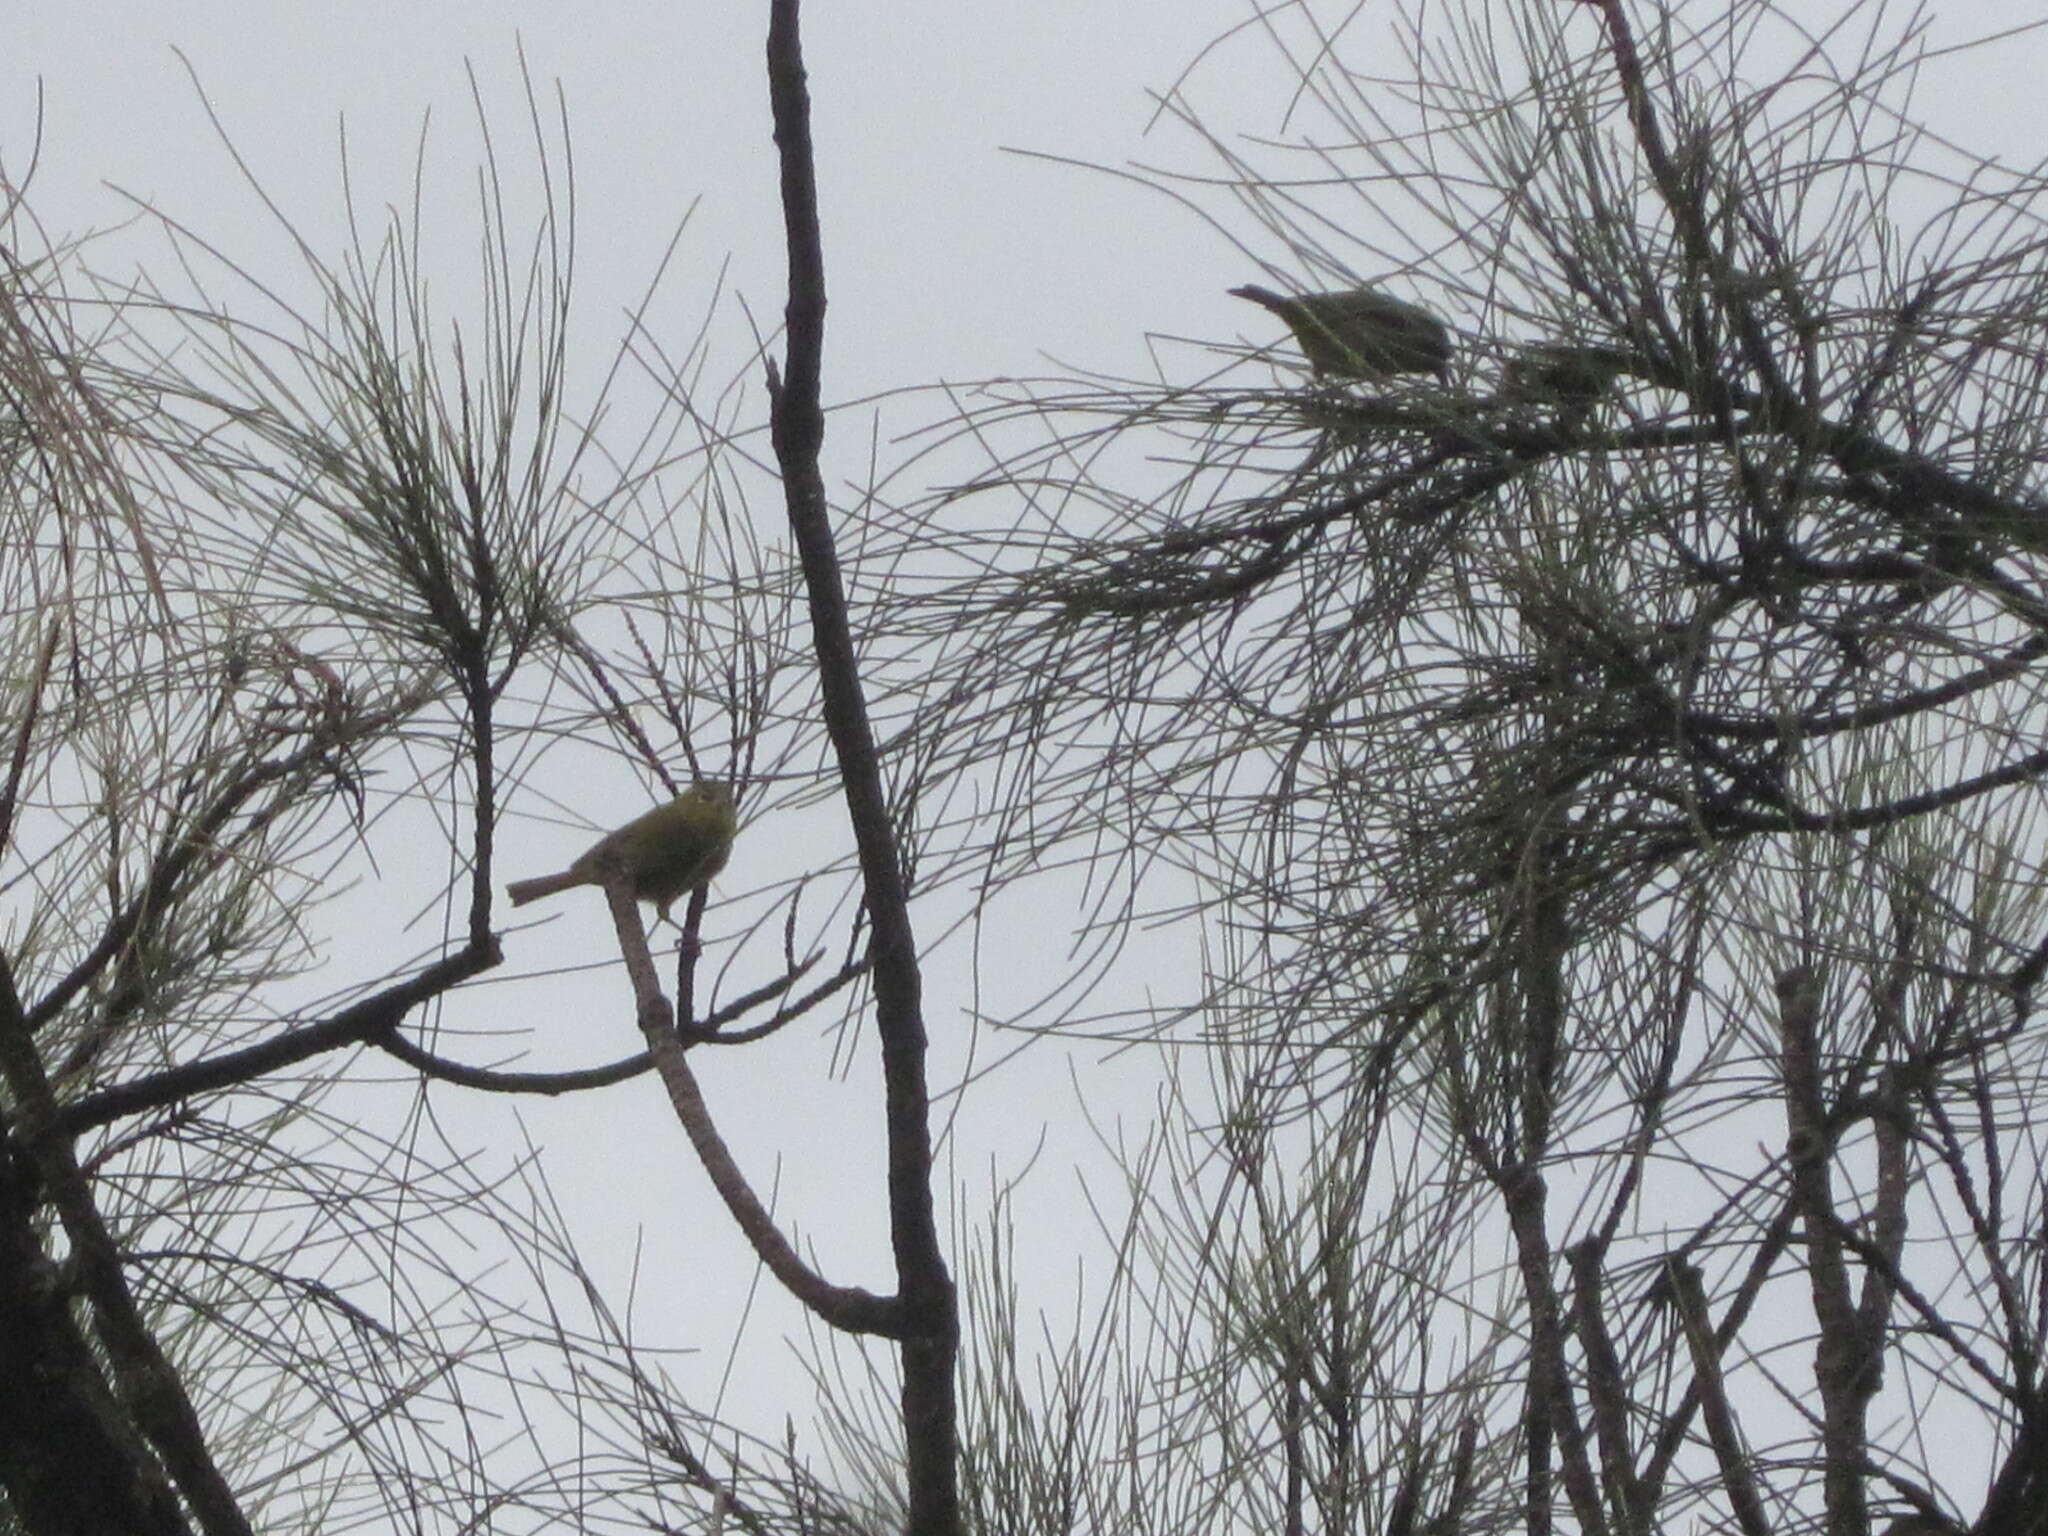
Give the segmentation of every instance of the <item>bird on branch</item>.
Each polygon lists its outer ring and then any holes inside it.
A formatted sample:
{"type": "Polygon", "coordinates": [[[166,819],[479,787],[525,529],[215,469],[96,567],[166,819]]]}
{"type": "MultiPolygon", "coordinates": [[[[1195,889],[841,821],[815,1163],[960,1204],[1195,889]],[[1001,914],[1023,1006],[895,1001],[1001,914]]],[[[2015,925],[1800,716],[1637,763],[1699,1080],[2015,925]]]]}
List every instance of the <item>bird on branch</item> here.
{"type": "Polygon", "coordinates": [[[1596,345],[1541,342],[1524,345],[1507,361],[1503,373],[1503,392],[1508,398],[1545,401],[1570,406],[1592,405],[1607,394],[1620,376],[1639,372],[1645,364],[1639,355],[1628,350],[1596,345]]]}
{"type": "Polygon", "coordinates": [[[635,899],[655,905],[663,921],[672,902],[707,885],[726,865],[737,829],[735,802],[729,785],[701,780],[681,795],[607,834],[558,874],[511,882],[506,889],[512,904],[517,906],[581,885],[601,885],[614,873],[623,875],[635,899]]]}
{"type": "Polygon", "coordinates": [[[1427,373],[1444,378],[1451,353],[1450,333],[1444,324],[1422,307],[1369,288],[1288,297],[1255,284],[1229,289],[1232,295],[1258,304],[1280,317],[1288,326],[1317,375],[1370,381],[1407,373],[1427,373]]]}

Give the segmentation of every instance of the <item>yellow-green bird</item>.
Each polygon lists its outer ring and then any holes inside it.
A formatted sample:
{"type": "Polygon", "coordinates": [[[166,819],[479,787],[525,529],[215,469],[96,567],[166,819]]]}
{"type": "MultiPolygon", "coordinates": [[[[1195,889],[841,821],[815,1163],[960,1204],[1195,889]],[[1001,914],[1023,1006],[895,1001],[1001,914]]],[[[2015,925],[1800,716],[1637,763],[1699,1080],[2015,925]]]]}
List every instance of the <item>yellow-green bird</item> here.
{"type": "Polygon", "coordinates": [[[1445,374],[1451,353],[1450,333],[1443,323],[1423,308],[1370,288],[1289,297],[1254,284],[1228,290],[1232,295],[1254,302],[1276,314],[1288,325],[1316,374],[1358,379],[1374,379],[1405,373],[1445,374]]]}
{"type": "Polygon", "coordinates": [[[1504,392],[1509,398],[1548,401],[1565,405],[1590,405],[1605,396],[1620,376],[1637,371],[1643,365],[1640,356],[1628,350],[1596,345],[1541,342],[1524,345],[1507,361],[1503,373],[1504,392]]]}
{"type": "Polygon", "coordinates": [[[737,830],[735,802],[729,785],[699,780],[686,792],[604,836],[560,873],[508,883],[507,894],[515,907],[580,885],[601,885],[610,869],[624,870],[634,898],[655,905],[663,921],[673,901],[707,885],[725,867],[737,830]]]}

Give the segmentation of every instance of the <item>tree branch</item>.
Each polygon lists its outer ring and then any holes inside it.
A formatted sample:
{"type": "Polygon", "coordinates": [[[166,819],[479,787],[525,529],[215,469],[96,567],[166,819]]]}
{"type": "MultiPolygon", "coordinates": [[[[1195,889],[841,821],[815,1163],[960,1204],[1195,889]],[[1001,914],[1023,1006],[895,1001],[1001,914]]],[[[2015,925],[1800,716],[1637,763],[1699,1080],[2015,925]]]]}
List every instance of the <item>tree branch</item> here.
{"type": "MultiPolygon", "coordinates": [[[[211,1458],[198,1417],[178,1371],[160,1348],[127,1284],[120,1248],[94,1203],[91,1184],[79,1168],[68,1137],[49,1133],[56,1106],[9,965],[0,957],[0,1073],[20,1117],[19,1136],[41,1175],[43,1195],[57,1211],[84,1294],[91,1301],[95,1335],[108,1356],[116,1397],[153,1448],[207,1536],[255,1536],[223,1474],[211,1458]]],[[[126,1480],[147,1480],[151,1470],[131,1461],[126,1480]]],[[[178,1529],[158,1518],[150,1529],[178,1529]]]]}
{"type": "Polygon", "coordinates": [[[227,1054],[175,1067],[149,1077],[89,1094],[54,1109],[49,1121],[49,1130],[65,1137],[128,1115],[172,1104],[196,1094],[232,1086],[338,1048],[368,1042],[394,1031],[413,1007],[500,963],[502,957],[494,935],[483,948],[469,947],[432,964],[414,976],[349,1006],[331,1018],[227,1054]]]}
{"type": "Polygon", "coordinates": [[[663,1082],[677,1116],[721,1198],[760,1260],[795,1297],[836,1329],[897,1337],[903,1325],[902,1304],[858,1288],[832,1285],[804,1262],[774,1224],[774,1219],[752,1191],[716,1129],[687,1059],[687,1048],[676,1033],[672,1007],[661,990],[636,901],[622,876],[606,880],[604,887],[636,999],[636,1016],[653,1064],[663,1082]]]}
{"type": "Polygon", "coordinates": [[[939,1239],[930,1187],[932,1156],[921,981],[905,876],[865,701],[819,460],[824,426],[820,397],[826,291],[798,0],[772,0],[767,47],[769,91],[779,160],[789,277],[786,366],[779,380],[771,371],[771,436],[783,482],[787,516],[804,574],[826,726],[836,757],[864,880],[886,1105],[890,1226],[903,1314],[901,1400],[907,1455],[908,1528],[912,1536],[954,1536],[960,1529],[954,1370],[958,1347],[957,1303],[939,1239]]]}

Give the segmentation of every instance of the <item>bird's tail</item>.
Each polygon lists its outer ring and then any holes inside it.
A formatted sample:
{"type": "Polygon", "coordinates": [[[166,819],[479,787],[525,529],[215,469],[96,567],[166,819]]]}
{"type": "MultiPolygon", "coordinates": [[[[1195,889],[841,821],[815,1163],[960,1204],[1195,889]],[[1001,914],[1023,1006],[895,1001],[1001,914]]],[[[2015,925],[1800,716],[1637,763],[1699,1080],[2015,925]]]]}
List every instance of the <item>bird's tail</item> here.
{"type": "Polygon", "coordinates": [[[573,871],[565,871],[552,875],[510,882],[506,888],[512,906],[521,906],[531,902],[586,883],[587,877],[573,871]]]}
{"type": "Polygon", "coordinates": [[[1290,301],[1280,294],[1256,284],[1248,284],[1228,290],[1229,294],[1257,303],[1271,311],[1284,315],[1290,306],[1290,301]]]}

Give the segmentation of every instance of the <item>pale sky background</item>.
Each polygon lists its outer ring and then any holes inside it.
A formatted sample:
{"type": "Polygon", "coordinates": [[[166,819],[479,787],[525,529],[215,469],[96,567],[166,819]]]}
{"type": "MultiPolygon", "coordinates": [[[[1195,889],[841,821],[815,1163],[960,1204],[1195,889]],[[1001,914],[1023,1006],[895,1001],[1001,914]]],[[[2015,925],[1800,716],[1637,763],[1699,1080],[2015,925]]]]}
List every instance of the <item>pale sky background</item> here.
{"type": "MultiPolygon", "coordinates": [[[[600,363],[684,211],[700,197],[655,322],[688,337],[728,262],[728,283],[770,325],[782,308],[781,228],[762,72],[763,5],[727,0],[656,4],[105,4],[17,7],[0,73],[0,160],[14,181],[26,175],[42,88],[41,150],[29,201],[53,234],[114,225],[131,215],[120,187],[236,250],[277,248],[209,125],[180,49],[237,148],[305,232],[340,252],[339,125],[345,118],[359,204],[405,199],[427,110],[427,162],[463,199],[445,221],[451,240],[469,238],[478,139],[464,66],[474,70],[508,165],[529,169],[517,50],[544,92],[561,82],[573,131],[587,360],[600,363]]],[[[1206,54],[1204,49],[1255,14],[1247,0],[819,1],[805,17],[828,273],[827,399],[846,400],[904,386],[1047,370],[1046,358],[1113,373],[1148,372],[1147,333],[1271,341],[1273,326],[1223,292],[1258,273],[1225,237],[1167,198],[1111,176],[1004,151],[1213,170],[1190,134],[1154,119],[1153,94],[1177,83],[1221,136],[1282,134],[1290,77],[1252,30],[1206,54]]],[[[648,1341],[706,1350],[675,1372],[691,1388],[716,1380],[754,1270],[650,1079],[562,1103],[481,1104],[458,1089],[435,1088],[431,1102],[455,1135],[516,1158],[526,1135],[545,1150],[557,1193],[618,1298],[639,1261],[638,1329],[648,1341]]],[[[836,1080],[827,1045],[781,1039],[703,1066],[713,1106],[759,1188],[780,1182],[782,1207],[835,1281],[887,1287],[875,1165],[880,1120],[871,1040],[836,1080]]],[[[972,1193],[1033,1167],[1019,1217],[1041,1248],[1048,1306],[1070,1293],[1087,1220],[1070,1169],[1109,1169],[1075,1108],[1074,1081],[1084,1085],[1104,1121],[1141,1134],[1161,1076],[1157,1057],[1046,1047],[971,1091],[948,1173],[972,1193]]],[[[597,912],[516,935],[484,991],[502,1029],[602,1031],[588,1051],[538,1037],[528,1066],[594,1065],[635,1048],[628,994],[615,968],[525,984],[527,973],[571,963],[597,912]]],[[[2038,34],[1929,75],[1920,104],[1937,128],[2027,164],[2038,157],[2048,45],[2038,34]]],[[[764,1301],[753,1320],[731,1408],[769,1429],[806,1393],[778,1342],[790,1310],[764,1301]]],[[[960,1064],[966,1010],[1014,1007],[1040,979],[988,971],[977,999],[959,962],[938,966],[927,999],[942,1080],[960,1064]]],[[[1939,7],[1936,36],[1952,41],[2041,17],[2034,0],[1954,0],[1939,7]]],[[[1137,998],[1193,962],[1191,944],[1163,939],[1137,947],[1124,974],[1137,998]]],[[[871,418],[851,411],[832,422],[827,479],[861,474],[871,418]]],[[[1393,6],[1364,0],[1351,24],[1355,58],[1385,38],[1384,72],[1399,73],[1393,6]]],[[[1062,905],[1048,901],[1045,932],[1001,935],[1000,950],[1059,950],[1062,905]]],[[[584,839],[565,833],[534,861],[508,850],[508,874],[576,852],[584,839]]],[[[375,973],[377,960],[336,951],[334,980],[375,973]]],[[[884,438],[931,416],[921,407],[883,410],[884,438]]],[[[1247,220],[1233,232],[1262,256],[1281,255],[1247,220]]],[[[753,825],[741,850],[777,839],[774,825],[753,825]]],[[[714,372],[731,373],[744,357],[729,348],[714,372]]]]}

